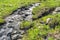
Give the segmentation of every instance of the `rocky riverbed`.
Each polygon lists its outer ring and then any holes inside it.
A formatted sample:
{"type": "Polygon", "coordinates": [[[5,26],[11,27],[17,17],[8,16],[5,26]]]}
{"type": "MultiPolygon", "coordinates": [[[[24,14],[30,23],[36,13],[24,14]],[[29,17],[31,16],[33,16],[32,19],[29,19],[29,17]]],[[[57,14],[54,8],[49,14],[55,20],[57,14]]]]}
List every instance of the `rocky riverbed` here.
{"type": "Polygon", "coordinates": [[[22,40],[20,39],[24,36],[22,34],[26,33],[25,32],[25,30],[23,30],[19,29],[20,25],[21,22],[25,20],[27,21],[31,21],[32,23],[32,15],[33,17],[32,11],[34,7],[35,9],[35,7],[40,5],[40,3],[36,3],[32,4],[26,7],[25,6],[20,8],[15,11],[9,16],[5,18],[5,22],[7,22],[1,26],[0,31],[0,40],[22,40]]]}

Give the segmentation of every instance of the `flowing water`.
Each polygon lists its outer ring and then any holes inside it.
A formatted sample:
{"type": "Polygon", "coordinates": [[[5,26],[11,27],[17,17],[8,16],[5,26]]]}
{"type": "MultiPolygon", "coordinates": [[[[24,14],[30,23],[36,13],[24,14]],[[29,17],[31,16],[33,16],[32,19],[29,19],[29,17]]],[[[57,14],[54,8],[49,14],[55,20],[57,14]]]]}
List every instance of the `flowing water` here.
{"type": "Polygon", "coordinates": [[[33,16],[32,12],[33,8],[36,8],[34,7],[39,6],[40,3],[34,3],[36,4],[32,4],[26,7],[23,7],[18,9],[10,15],[9,16],[5,18],[6,23],[3,25],[2,24],[2,28],[0,30],[0,40],[19,40],[17,39],[22,40],[20,39],[24,36],[22,35],[24,32],[24,30],[19,29],[20,25],[21,22],[25,20],[28,21],[32,21],[32,16],[33,16]]]}

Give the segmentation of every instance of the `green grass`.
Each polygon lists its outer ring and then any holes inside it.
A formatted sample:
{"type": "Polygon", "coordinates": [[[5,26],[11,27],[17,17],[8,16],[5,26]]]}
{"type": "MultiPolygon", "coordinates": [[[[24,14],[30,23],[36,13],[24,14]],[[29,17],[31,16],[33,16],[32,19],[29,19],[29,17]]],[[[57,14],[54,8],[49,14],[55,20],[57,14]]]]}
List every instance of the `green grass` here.
{"type": "MultiPolygon", "coordinates": [[[[49,14],[50,15],[45,16],[32,22],[33,25],[31,29],[27,30],[27,33],[24,36],[22,40],[24,40],[25,39],[25,40],[44,40],[44,36],[47,36],[48,34],[51,34],[52,36],[50,36],[48,37],[48,40],[55,40],[55,38],[53,37],[54,34],[56,34],[57,31],[60,31],[60,19],[59,18],[60,18],[60,14],[51,15],[49,14]],[[47,18],[52,18],[53,20],[50,21],[51,23],[48,24],[47,26],[46,24],[42,24],[40,23],[42,19],[42,21],[46,22],[47,18]],[[59,23],[57,26],[55,26],[55,29],[51,29],[49,25],[54,25],[55,23],[59,23]],[[40,34],[38,35],[38,34],[40,34]],[[39,36],[39,35],[41,35],[39,36]],[[26,38],[26,39],[25,38],[26,38]]],[[[59,33],[60,33],[60,32],[59,33]]],[[[56,39],[57,40],[57,39],[56,39]]]]}
{"type": "Polygon", "coordinates": [[[43,38],[42,37],[44,37],[45,35],[47,35],[48,31],[47,30],[49,30],[49,26],[48,25],[43,25],[37,22],[36,24],[36,21],[35,22],[33,22],[34,24],[33,24],[33,27],[27,31],[27,33],[24,36],[22,40],[24,40],[25,39],[25,40],[43,40],[43,38]],[[40,34],[38,35],[38,34],[40,34]],[[40,35],[40,36],[39,36],[40,35]],[[26,39],[25,38],[26,38],[26,39]]]}
{"type": "Polygon", "coordinates": [[[21,29],[30,27],[31,23],[30,21],[22,21],[22,24],[21,22],[20,27],[21,29]]]}

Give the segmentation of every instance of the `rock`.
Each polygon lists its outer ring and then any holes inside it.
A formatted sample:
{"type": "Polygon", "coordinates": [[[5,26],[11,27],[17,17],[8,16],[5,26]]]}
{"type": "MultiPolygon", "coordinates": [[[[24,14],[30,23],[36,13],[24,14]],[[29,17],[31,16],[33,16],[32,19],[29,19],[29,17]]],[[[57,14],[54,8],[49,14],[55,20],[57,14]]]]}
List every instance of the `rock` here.
{"type": "Polygon", "coordinates": [[[60,12],[60,7],[58,7],[54,10],[57,12],[60,12]]]}
{"type": "Polygon", "coordinates": [[[6,31],[7,35],[8,34],[13,32],[13,28],[7,28],[6,31]]]}
{"type": "Polygon", "coordinates": [[[16,34],[17,32],[15,29],[12,33],[12,34],[16,34]]]}
{"type": "Polygon", "coordinates": [[[14,35],[13,34],[12,39],[18,39],[16,38],[20,35],[18,34],[14,35]]]}
{"type": "Polygon", "coordinates": [[[18,39],[16,40],[20,40],[22,39],[18,39]]]}
{"type": "Polygon", "coordinates": [[[37,3],[33,4],[36,6],[39,6],[41,4],[39,3],[35,4],[37,3]]]}
{"type": "Polygon", "coordinates": [[[56,7],[56,8],[53,12],[53,14],[60,13],[60,7],[56,7]]]}
{"type": "Polygon", "coordinates": [[[23,37],[21,36],[23,35],[17,34],[13,35],[12,34],[12,39],[15,40],[23,37]]]}
{"type": "Polygon", "coordinates": [[[47,18],[46,23],[47,24],[53,19],[51,18],[47,18]]]}
{"type": "Polygon", "coordinates": [[[27,10],[23,12],[25,13],[23,14],[29,14],[27,15],[32,14],[32,11],[31,10],[27,10]]]}
{"type": "Polygon", "coordinates": [[[22,6],[21,9],[21,11],[28,10],[30,9],[26,7],[28,6],[22,6]]]}
{"type": "Polygon", "coordinates": [[[24,30],[20,30],[21,33],[20,34],[22,35],[26,32],[24,30]]]}
{"type": "Polygon", "coordinates": [[[28,15],[25,19],[25,20],[30,21],[32,20],[32,15],[28,15]]]}

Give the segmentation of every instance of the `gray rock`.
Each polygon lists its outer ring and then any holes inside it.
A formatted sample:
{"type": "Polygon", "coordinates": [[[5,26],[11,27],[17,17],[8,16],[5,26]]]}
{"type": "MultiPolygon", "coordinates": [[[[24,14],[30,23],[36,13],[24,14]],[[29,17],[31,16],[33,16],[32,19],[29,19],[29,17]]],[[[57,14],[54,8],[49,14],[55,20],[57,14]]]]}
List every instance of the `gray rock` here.
{"type": "Polygon", "coordinates": [[[12,35],[12,39],[15,39],[19,38],[19,34],[14,34],[16,35],[12,35]]]}
{"type": "Polygon", "coordinates": [[[53,19],[51,18],[47,18],[46,23],[47,24],[53,19]]]}
{"type": "Polygon", "coordinates": [[[12,34],[16,34],[17,32],[15,29],[12,33],[12,34]]]}
{"type": "Polygon", "coordinates": [[[20,30],[21,34],[20,32],[21,35],[25,33],[25,31],[24,30],[20,30]]]}
{"type": "Polygon", "coordinates": [[[30,21],[32,20],[32,15],[28,15],[25,19],[25,20],[30,21]]]}
{"type": "Polygon", "coordinates": [[[54,10],[57,12],[60,12],[60,7],[58,7],[54,10]]]}

